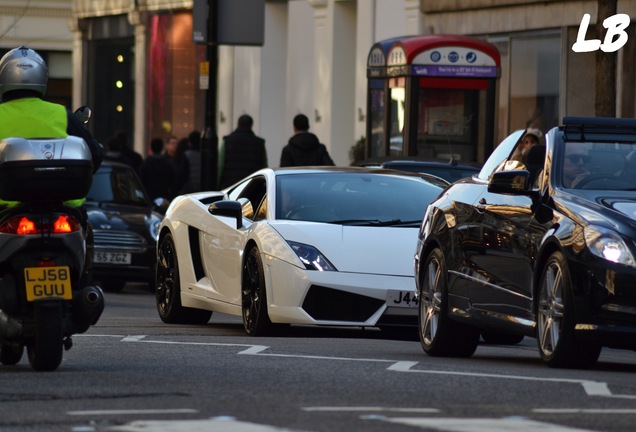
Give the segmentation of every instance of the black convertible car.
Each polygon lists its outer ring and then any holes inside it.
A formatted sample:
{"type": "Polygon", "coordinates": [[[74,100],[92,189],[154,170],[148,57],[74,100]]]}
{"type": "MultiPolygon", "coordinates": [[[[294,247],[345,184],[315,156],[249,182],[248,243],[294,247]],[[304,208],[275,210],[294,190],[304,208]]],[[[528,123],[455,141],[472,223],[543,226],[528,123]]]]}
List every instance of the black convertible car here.
{"type": "Polygon", "coordinates": [[[525,335],[537,338],[541,358],[552,367],[589,367],[597,361],[603,346],[636,350],[636,133],[636,119],[620,119],[564,117],[562,126],[550,130],[546,137],[546,145],[532,147],[524,159],[516,160],[513,155],[524,134],[523,130],[513,133],[496,148],[477,176],[454,184],[429,206],[421,226],[415,260],[420,338],[424,351],[432,356],[471,356],[477,348],[480,334],[501,342],[516,343],[525,335]]]}

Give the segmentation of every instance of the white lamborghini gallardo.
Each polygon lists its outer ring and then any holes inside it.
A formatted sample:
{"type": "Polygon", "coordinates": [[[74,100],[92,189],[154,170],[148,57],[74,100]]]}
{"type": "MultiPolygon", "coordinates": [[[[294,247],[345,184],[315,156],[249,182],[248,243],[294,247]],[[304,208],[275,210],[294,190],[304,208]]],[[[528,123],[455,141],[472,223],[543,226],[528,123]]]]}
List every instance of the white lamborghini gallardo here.
{"type": "Polygon", "coordinates": [[[177,197],[171,204],[162,223],[157,248],[156,300],[159,315],[165,323],[207,323],[213,311],[240,316],[249,335],[265,335],[278,324],[295,324],[379,327],[417,324],[413,260],[420,223],[428,204],[438,196],[447,183],[433,176],[363,168],[312,167],[307,168],[262,169],[223,191],[194,193],[177,197]]]}

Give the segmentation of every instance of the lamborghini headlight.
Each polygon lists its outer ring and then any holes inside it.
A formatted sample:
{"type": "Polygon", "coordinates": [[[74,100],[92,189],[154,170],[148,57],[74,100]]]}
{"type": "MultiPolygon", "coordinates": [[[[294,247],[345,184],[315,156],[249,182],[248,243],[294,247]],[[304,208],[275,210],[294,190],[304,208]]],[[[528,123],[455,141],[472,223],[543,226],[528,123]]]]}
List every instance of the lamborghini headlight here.
{"type": "Polygon", "coordinates": [[[337,271],[337,270],[318,249],[312,246],[291,241],[288,241],[288,243],[305,266],[306,270],[327,271],[337,271]]]}
{"type": "Polygon", "coordinates": [[[586,226],[584,230],[586,245],[593,254],[599,257],[609,261],[633,267],[636,267],[636,262],[631,252],[621,237],[615,232],[611,230],[597,226],[586,226]]]}

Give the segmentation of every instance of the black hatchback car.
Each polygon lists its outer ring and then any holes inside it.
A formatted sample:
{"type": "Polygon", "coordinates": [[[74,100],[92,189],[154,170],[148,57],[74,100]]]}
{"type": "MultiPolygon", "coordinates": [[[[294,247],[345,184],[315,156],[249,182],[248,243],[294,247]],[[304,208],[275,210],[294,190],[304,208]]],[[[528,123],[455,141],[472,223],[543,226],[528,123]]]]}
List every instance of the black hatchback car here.
{"type": "Polygon", "coordinates": [[[497,335],[503,340],[527,336],[536,337],[541,358],[551,367],[589,367],[597,361],[603,346],[636,350],[636,120],[565,117],[562,126],[550,130],[546,137],[546,145],[532,147],[525,160],[514,160],[513,155],[524,134],[523,130],[513,133],[496,148],[478,175],[454,184],[429,206],[422,223],[415,258],[415,272],[419,305],[419,333],[424,351],[433,356],[471,356],[477,348],[480,334],[497,335]]]}
{"type": "Polygon", "coordinates": [[[85,203],[89,221],[93,227],[94,242],[93,279],[100,282],[101,287],[108,291],[120,291],[127,282],[138,282],[147,283],[153,288],[156,264],[156,243],[162,216],[156,204],[149,199],[136,173],[130,166],[116,162],[104,161],[93,177],[93,181],[85,203]]]}

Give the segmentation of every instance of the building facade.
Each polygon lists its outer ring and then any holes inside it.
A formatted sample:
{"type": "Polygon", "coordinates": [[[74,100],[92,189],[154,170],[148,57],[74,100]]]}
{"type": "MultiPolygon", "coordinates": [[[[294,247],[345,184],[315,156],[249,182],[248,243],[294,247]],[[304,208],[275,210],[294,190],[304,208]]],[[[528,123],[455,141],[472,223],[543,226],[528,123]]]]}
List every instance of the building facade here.
{"type": "Polygon", "coordinates": [[[73,41],[68,22],[72,18],[71,0],[50,0],[25,2],[24,0],[3,0],[0,5],[0,56],[5,54],[8,50],[23,45],[36,49],[47,62],[49,69],[49,83],[47,91],[47,99],[72,107],[72,82],[73,74],[72,47],[73,41]]]}
{"type": "MultiPolygon", "coordinates": [[[[246,112],[254,117],[254,131],[266,139],[270,167],[278,165],[281,150],[293,132],[291,121],[297,112],[309,115],[311,128],[327,146],[337,164],[349,165],[351,147],[365,135],[367,86],[366,65],[370,47],[377,41],[397,36],[423,34],[459,34],[480,37],[498,46],[502,64],[498,87],[496,118],[496,140],[505,137],[510,131],[532,125],[546,131],[566,115],[594,115],[595,53],[575,53],[572,49],[584,14],[590,14],[592,23],[596,23],[597,0],[265,0],[265,37],[263,46],[219,46],[216,128],[219,138],[235,129],[237,117],[246,112]]],[[[66,74],[72,76],[72,106],[88,103],[94,108],[94,134],[103,142],[120,129],[128,132],[137,151],[146,154],[147,144],[153,136],[186,136],[191,130],[204,130],[206,99],[205,71],[206,47],[193,43],[193,0],[48,0],[41,1],[24,13],[23,1],[5,2],[0,7],[0,49],[22,44],[54,53],[49,59],[52,71],[57,69],[56,54],[66,55],[66,74]],[[19,26],[10,25],[19,16],[19,26]],[[57,31],[63,21],[66,31],[57,31]]],[[[634,66],[634,25],[626,29],[630,39],[618,52],[617,116],[634,116],[636,93],[634,66]]],[[[618,12],[636,17],[636,0],[618,0],[618,12]]]]}

